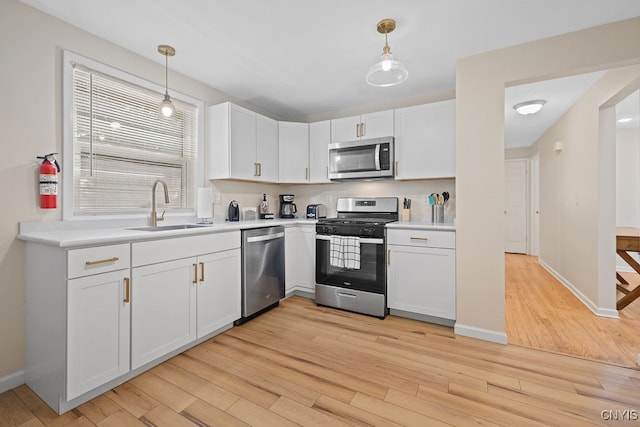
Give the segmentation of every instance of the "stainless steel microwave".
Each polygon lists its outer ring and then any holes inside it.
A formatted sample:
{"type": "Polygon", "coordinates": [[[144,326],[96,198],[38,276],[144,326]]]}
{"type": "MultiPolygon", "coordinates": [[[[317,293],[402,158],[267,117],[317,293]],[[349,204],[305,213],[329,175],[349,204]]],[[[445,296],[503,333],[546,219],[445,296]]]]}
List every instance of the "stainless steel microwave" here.
{"type": "Polygon", "coordinates": [[[378,178],[393,177],[394,151],[394,137],[382,137],[378,138],[345,142],[333,143],[329,144],[329,179],[333,180],[378,178]]]}

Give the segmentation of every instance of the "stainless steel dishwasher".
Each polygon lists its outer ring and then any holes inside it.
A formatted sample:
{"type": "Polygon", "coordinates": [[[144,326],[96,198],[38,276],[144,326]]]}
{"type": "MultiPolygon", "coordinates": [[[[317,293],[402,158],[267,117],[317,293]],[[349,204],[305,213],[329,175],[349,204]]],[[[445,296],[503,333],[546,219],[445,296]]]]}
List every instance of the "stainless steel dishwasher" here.
{"type": "Polygon", "coordinates": [[[278,305],[285,294],[285,249],[284,228],[280,226],[242,230],[242,318],[235,324],[240,324],[278,305]]]}

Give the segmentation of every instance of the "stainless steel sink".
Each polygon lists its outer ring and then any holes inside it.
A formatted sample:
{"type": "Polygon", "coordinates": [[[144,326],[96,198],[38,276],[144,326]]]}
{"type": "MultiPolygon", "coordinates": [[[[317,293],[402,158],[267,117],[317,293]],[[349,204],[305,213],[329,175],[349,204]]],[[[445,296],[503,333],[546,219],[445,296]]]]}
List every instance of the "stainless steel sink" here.
{"type": "Polygon", "coordinates": [[[181,224],[179,225],[175,225],[153,226],[140,227],[134,228],[130,228],[130,230],[155,232],[159,231],[178,230],[183,230],[197,228],[207,227],[207,225],[189,224],[181,224]]]}

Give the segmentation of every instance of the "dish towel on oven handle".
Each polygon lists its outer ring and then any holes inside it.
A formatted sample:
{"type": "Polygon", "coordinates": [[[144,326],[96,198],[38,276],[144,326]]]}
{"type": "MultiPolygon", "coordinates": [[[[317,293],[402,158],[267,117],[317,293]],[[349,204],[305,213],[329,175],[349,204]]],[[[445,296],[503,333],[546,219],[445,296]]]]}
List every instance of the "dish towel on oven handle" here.
{"type": "Polygon", "coordinates": [[[360,269],[360,238],[355,236],[331,236],[330,243],[330,265],[334,267],[349,269],[360,269]]]}

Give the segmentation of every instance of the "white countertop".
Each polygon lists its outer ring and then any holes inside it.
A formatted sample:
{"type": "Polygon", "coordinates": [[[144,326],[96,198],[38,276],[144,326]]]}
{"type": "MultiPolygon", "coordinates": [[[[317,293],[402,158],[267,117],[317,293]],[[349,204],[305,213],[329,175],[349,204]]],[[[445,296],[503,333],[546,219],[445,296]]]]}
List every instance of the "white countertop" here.
{"type": "MultiPolygon", "coordinates": [[[[225,221],[215,222],[211,224],[201,224],[196,228],[156,231],[134,230],[145,225],[121,225],[116,222],[111,226],[106,223],[100,223],[91,228],[90,224],[80,224],[79,222],[61,225],[62,222],[57,222],[57,225],[38,223],[20,223],[20,232],[17,237],[21,240],[65,248],[116,243],[123,243],[192,235],[216,233],[237,230],[275,226],[307,225],[314,226],[317,220],[299,218],[295,219],[281,219],[238,221],[231,222],[225,221]]],[[[178,225],[176,224],[160,224],[160,226],[167,225],[178,225]]]]}
{"type": "MultiPolygon", "coordinates": [[[[65,248],[141,241],[202,234],[218,233],[228,231],[281,225],[285,226],[302,225],[315,226],[317,220],[313,219],[298,218],[292,219],[253,220],[232,222],[226,221],[220,221],[209,224],[201,224],[196,228],[153,231],[134,230],[146,225],[139,223],[108,221],[61,221],[45,223],[20,223],[20,231],[17,238],[21,240],[65,248]]],[[[387,224],[387,229],[409,229],[455,231],[455,223],[447,222],[440,224],[434,224],[429,220],[421,218],[416,218],[411,221],[400,221],[387,224]]],[[[194,221],[161,223],[160,226],[194,223],[194,221]]]]}
{"type": "Polygon", "coordinates": [[[446,221],[443,223],[433,223],[430,218],[428,219],[418,217],[409,221],[400,221],[386,224],[387,229],[401,229],[424,230],[456,231],[455,223],[451,221],[446,221]]]}

